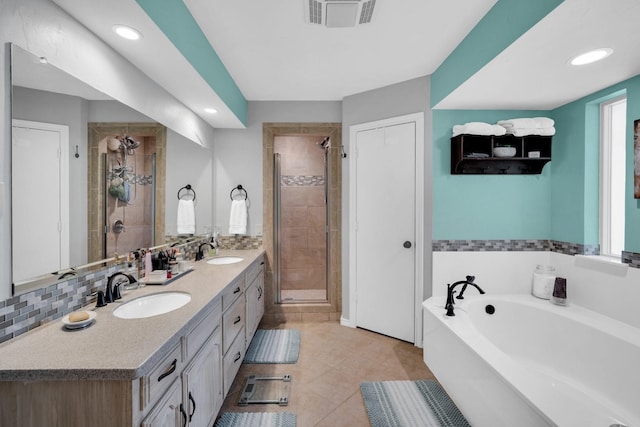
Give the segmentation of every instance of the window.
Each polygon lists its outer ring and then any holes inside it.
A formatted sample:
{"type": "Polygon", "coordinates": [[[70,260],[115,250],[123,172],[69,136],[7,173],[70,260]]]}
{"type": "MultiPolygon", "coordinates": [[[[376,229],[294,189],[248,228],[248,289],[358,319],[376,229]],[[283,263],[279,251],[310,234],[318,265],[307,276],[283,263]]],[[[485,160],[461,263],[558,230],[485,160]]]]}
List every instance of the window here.
{"type": "Polygon", "coordinates": [[[600,168],[600,254],[606,256],[620,258],[624,246],[625,202],[624,198],[625,192],[625,181],[626,163],[625,159],[626,141],[626,97],[619,97],[607,101],[600,104],[601,143],[600,168]]]}

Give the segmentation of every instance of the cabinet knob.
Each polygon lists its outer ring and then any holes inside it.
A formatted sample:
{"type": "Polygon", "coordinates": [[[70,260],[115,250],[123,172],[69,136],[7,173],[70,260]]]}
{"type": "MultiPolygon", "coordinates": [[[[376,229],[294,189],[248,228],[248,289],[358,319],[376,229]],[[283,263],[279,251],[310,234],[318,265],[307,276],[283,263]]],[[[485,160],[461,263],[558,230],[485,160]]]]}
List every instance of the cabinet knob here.
{"type": "Polygon", "coordinates": [[[403,247],[408,249],[412,247],[412,243],[410,241],[406,241],[403,243],[403,247]]]}

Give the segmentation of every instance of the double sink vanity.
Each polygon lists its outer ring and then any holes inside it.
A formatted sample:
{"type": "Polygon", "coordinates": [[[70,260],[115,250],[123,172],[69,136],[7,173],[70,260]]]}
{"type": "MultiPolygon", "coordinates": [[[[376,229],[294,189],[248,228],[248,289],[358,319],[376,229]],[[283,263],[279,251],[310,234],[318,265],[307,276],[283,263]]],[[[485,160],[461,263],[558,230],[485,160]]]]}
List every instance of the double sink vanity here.
{"type": "Polygon", "coordinates": [[[53,321],[0,346],[0,412],[5,425],[36,426],[52,425],[65,426],[212,426],[230,388],[264,312],[264,250],[223,251],[224,259],[195,261],[193,270],[162,286],[150,285],[122,293],[122,299],[99,308],[89,307],[84,308],[95,313],[95,319],[88,328],[68,330],[61,321],[53,321]],[[163,313],[146,317],[147,305],[163,313]],[[113,313],[125,309],[130,312],[129,318],[118,317],[113,313]]]}

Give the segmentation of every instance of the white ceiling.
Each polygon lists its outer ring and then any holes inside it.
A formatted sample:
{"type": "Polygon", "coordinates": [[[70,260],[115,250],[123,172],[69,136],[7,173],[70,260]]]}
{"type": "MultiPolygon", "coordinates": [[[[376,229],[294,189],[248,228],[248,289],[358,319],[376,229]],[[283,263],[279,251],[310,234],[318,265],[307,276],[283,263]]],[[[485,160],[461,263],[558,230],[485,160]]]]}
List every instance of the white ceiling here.
{"type": "MultiPolygon", "coordinates": [[[[306,23],[304,19],[304,0],[250,1],[213,0],[183,0],[247,100],[340,100],[346,96],[433,73],[442,62],[493,5],[497,0],[377,0],[372,22],[355,28],[330,28],[306,23]]],[[[526,109],[544,109],[553,108],[640,73],[640,53],[635,49],[633,28],[640,19],[640,0],[567,0],[554,11],[438,104],[437,108],[526,109]],[[603,62],[578,69],[566,65],[571,56],[590,47],[614,47],[614,54],[603,62]]],[[[134,0],[87,1],[53,0],[214,127],[242,127],[241,123],[134,0]],[[110,27],[118,22],[137,27],[145,35],[140,42],[128,42],[114,35],[110,27]],[[214,117],[201,112],[208,105],[220,111],[214,117]]]]}
{"type": "Polygon", "coordinates": [[[440,108],[467,109],[552,109],[634,76],[640,74],[640,52],[636,30],[640,21],[640,0],[566,0],[542,20],[435,107],[440,108]],[[613,48],[614,53],[603,61],[579,67],[570,65],[570,60],[577,55],[589,50],[603,47],[613,48]]]}

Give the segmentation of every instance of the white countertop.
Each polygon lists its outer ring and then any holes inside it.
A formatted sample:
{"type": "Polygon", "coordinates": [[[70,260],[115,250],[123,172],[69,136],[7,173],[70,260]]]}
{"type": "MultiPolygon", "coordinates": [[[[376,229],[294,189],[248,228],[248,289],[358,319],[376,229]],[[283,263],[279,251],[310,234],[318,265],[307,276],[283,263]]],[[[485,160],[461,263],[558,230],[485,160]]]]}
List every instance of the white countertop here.
{"type": "Polygon", "coordinates": [[[219,303],[219,297],[223,289],[236,278],[263,253],[263,249],[247,250],[225,250],[217,254],[243,257],[243,261],[234,264],[220,265],[207,264],[205,260],[191,263],[195,269],[164,286],[148,285],[142,288],[122,292],[122,299],[97,309],[94,303],[83,309],[97,312],[95,323],[86,329],[68,331],[59,319],[50,322],[16,338],[0,345],[0,380],[9,381],[96,379],[101,380],[132,380],[147,374],[156,363],[180,340],[181,336],[189,330],[208,313],[208,309],[219,303]],[[139,297],[155,292],[182,291],[191,294],[191,301],[177,310],[153,317],[138,319],[120,319],[111,314],[118,306],[139,297]]]}

